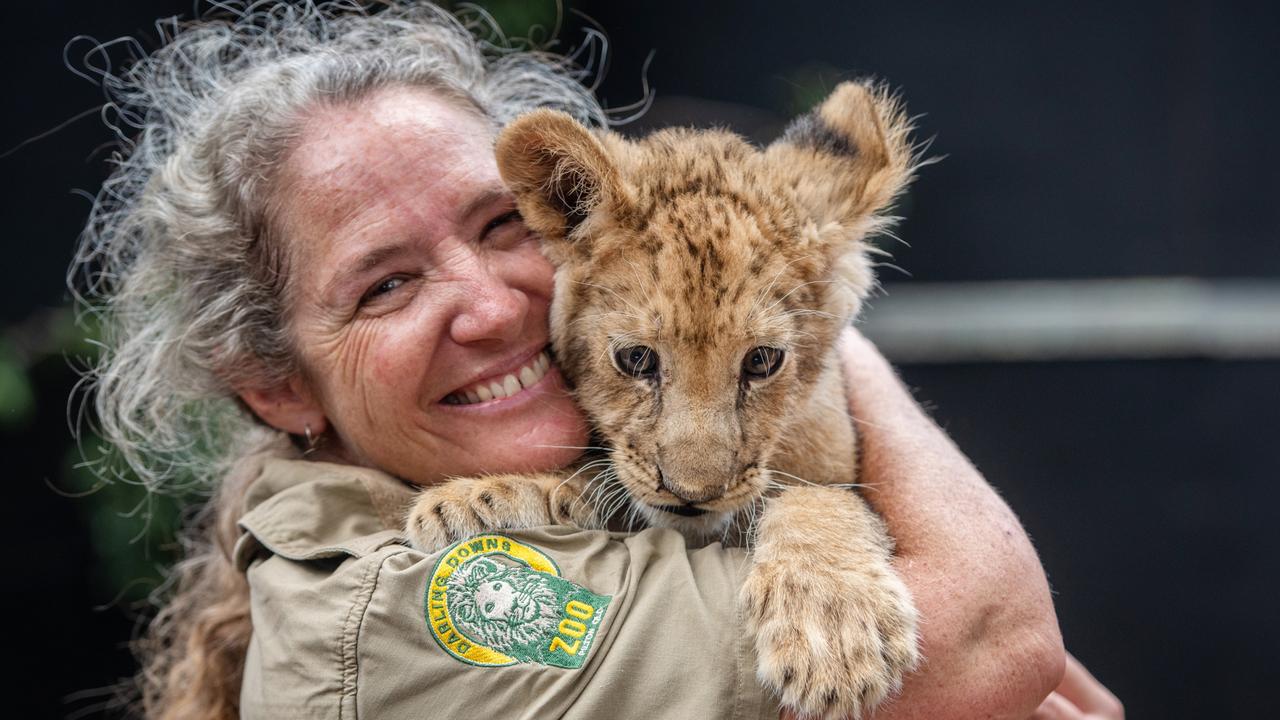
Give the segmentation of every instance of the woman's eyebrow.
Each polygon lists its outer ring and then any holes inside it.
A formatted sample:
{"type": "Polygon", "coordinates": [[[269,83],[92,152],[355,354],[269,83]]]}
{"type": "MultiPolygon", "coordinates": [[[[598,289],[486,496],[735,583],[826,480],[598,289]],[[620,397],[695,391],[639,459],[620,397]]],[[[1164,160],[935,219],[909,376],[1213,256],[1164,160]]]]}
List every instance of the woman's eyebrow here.
{"type": "Polygon", "coordinates": [[[464,222],[485,208],[503,201],[509,201],[513,199],[511,192],[505,186],[492,186],[482,191],[465,204],[458,217],[464,222]]]}
{"type": "MultiPolygon", "coordinates": [[[[350,279],[355,278],[374,269],[388,260],[404,252],[407,244],[403,242],[387,242],[368,249],[342,264],[325,283],[322,287],[322,296],[328,296],[339,286],[350,279]]],[[[465,203],[459,215],[459,222],[463,222],[490,207],[500,203],[509,203],[514,201],[513,194],[503,185],[493,185],[480,191],[465,203]]]]}
{"type": "Polygon", "coordinates": [[[350,265],[347,274],[361,274],[375,268],[387,260],[403,252],[405,246],[400,243],[392,243],[378,246],[359,256],[355,262],[350,265]]]}
{"type": "Polygon", "coordinates": [[[379,245],[360,254],[352,261],[344,263],[338,268],[334,272],[323,287],[322,296],[328,296],[337,287],[352,278],[358,277],[372,270],[392,258],[403,253],[406,247],[404,243],[394,242],[379,245]]]}

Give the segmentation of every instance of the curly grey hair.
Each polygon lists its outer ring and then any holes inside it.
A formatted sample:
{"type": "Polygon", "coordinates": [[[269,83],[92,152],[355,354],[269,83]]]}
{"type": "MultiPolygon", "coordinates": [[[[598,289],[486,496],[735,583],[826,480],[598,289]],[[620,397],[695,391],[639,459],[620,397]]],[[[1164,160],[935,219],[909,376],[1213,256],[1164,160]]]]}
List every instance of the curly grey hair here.
{"type": "Polygon", "coordinates": [[[352,102],[379,88],[397,85],[426,87],[478,109],[497,126],[534,107],[557,107],[594,126],[608,121],[575,66],[559,56],[479,42],[465,22],[433,5],[394,0],[372,7],[352,0],[326,3],[215,3],[218,16],[186,24],[170,21],[164,46],[117,74],[102,73],[116,115],[138,129],[96,199],[69,277],[71,288],[97,318],[104,334],[100,359],[88,374],[100,434],[139,480],[152,490],[209,487],[234,459],[265,435],[236,397],[235,388],[273,386],[297,370],[281,300],[287,275],[279,240],[272,231],[270,202],[274,170],[290,149],[303,116],[318,103],[352,102]]]}

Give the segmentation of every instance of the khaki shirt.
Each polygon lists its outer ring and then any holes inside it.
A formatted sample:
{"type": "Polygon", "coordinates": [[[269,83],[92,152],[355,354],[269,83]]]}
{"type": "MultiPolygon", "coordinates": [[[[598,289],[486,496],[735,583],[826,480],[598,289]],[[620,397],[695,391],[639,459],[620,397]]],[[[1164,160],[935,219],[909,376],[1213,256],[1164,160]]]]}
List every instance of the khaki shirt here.
{"type": "Polygon", "coordinates": [[[248,492],[235,561],[246,571],[252,591],[253,635],[246,661],[240,708],[243,720],[303,718],[473,718],[692,718],[777,719],[778,705],[755,680],[755,655],[735,603],[746,565],[743,552],[714,545],[693,551],[674,531],[653,529],[630,535],[556,527],[494,533],[428,556],[406,546],[399,529],[414,492],[400,481],[374,470],[262,455],[249,461],[257,477],[248,492]]]}

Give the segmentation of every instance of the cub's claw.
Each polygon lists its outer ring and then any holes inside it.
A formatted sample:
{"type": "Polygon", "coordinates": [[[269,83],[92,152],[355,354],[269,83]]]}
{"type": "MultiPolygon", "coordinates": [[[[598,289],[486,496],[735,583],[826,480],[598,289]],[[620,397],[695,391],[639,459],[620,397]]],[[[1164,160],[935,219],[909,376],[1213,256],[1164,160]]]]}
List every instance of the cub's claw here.
{"type": "Polygon", "coordinates": [[[503,529],[519,529],[551,524],[568,524],[586,527],[597,527],[591,507],[581,497],[582,485],[559,476],[545,475],[498,475],[472,478],[457,478],[422,490],[408,513],[405,533],[413,547],[427,553],[442,549],[457,541],[480,533],[503,529]]]}
{"type": "Polygon", "coordinates": [[[749,630],[755,635],[760,681],[779,695],[783,704],[807,718],[861,718],[899,688],[904,675],[918,664],[916,613],[907,590],[886,562],[864,568],[830,567],[822,564],[772,561],[755,564],[740,594],[749,630]]]}
{"type": "Polygon", "coordinates": [[[518,477],[459,478],[424,489],[417,498],[407,517],[406,532],[412,546],[424,552],[434,552],[466,537],[492,530],[531,527],[552,523],[547,493],[541,485],[518,477]]]}

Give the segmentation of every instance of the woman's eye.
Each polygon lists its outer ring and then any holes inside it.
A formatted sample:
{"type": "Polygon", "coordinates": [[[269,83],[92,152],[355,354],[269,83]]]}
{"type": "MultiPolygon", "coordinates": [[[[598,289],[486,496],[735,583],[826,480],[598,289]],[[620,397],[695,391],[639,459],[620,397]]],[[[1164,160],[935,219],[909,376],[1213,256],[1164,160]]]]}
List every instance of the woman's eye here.
{"type": "Polygon", "coordinates": [[[629,346],[616,351],[614,355],[615,364],[620,372],[633,378],[646,379],[654,377],[658,370],[658,354],[650,348],[645,346],[629,346]]]}
{"type": "Polygon", "coordinates": [[[753,349],[743,358],[742,369],[744,380],[758,380],[766,378],[777,372],[780,367],[785,356],[784,350],[778,348],[761,346],[753,349]]]}
{"type": "Polygon", "coordinates": [[[405,278],[397,276],[383,279],[367,291],[361,298],[361,304],[364,304],[393,291],[405,283],[405,278]]]}
{"type": "Polygon", "coordinates": [[[494,583],[493,588],[495,591],[499,591],[503,589],[503,587],[502,583],[494,583]]]}
{"type": "Polygon", "coordinates": [[[486,605],[484,610],[486,614],[492,613],[495,607],[495,603],[489,601],[486,605]]]}
{"type": "Polygon", "coordinates": [[[481,233],[481,240],[488,242],[500,242],[504,239],[514,238],[521,239],[528,233],[523,224],[523,218],[517,209],[501,214],[489,221],[481,233]]]}

